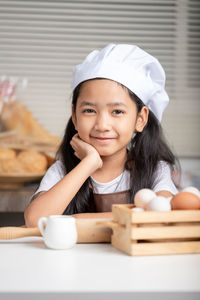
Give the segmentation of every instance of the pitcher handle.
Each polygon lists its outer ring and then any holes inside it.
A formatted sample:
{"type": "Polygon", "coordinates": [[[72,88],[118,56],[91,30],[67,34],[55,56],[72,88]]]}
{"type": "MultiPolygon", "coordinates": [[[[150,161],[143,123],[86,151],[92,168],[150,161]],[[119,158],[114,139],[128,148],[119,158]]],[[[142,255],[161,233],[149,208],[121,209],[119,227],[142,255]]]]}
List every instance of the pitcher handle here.
{"type": "Polygon", "coordinates": [[[44,237],[45,232],[44,231],[44,223],[46,226],[47,218],[45,217],[41,217],[38,221],[38,227],[43,237],[44,237]]]}

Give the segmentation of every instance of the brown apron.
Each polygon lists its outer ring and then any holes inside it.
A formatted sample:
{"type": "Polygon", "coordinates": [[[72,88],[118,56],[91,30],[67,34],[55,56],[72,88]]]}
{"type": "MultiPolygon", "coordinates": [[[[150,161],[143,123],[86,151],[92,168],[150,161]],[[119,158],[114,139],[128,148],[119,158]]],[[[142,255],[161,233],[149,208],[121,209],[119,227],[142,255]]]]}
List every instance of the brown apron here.
{"type": "Polygon", "coordinates": [[[117,192],[115,193],[101,194],[97,194],[93,193],[93,198],[96,212],[111,212],[112,210],[112,204],[126,204],[130,203],[130,190],[126,190],[126,191],[117,192]]]}

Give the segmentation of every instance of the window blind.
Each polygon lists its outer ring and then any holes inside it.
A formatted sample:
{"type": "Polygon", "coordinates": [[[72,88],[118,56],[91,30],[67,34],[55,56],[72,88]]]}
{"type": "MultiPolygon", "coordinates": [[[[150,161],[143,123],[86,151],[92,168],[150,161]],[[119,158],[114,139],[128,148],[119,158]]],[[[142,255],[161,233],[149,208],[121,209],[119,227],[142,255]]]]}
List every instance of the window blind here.
{"type": "Polygon", "coordinates": [[[5,75],[11,77],[28,78],[28,87],[17,96],[31,111],[36,118],[52,133],[62,137],[66,123],[70,115],[71,109],[71,88],[70,88],[73,66],[81,62],[88,53],[94,49],[103,47],[109,43],[127,43],[136,44],[158,58],[165,70],[167,79],[166,88],[171,100],[162,122],[168,141],[179,156],[200,156],[200,142],[198,137],[200,129],[199,120],[200,115],[199,82],[199,69],[200,65],[199,56],[199,34],[200,2],[196,0],[158,0],[122,1],[116,0],[104,1],[91,0],[57,1],[24,0],[6,1],[0,0],[0,76],[5,75]]]}

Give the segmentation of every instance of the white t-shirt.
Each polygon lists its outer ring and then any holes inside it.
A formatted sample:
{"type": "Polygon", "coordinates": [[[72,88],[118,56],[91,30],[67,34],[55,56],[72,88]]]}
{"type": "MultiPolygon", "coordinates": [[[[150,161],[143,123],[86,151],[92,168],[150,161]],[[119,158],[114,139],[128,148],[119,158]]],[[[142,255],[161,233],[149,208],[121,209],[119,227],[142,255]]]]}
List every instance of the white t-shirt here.
{"type": "MultiPolygon", "coordinates": [[[[110,182],[104,183],[97,182],[94,178],[90,177],[92,181],[92,184],[94,193],[104,194],[118,192],[128,190],[130,189],[130,171],[126,170],[116,178],[110,182]]],[[[179,193],[175,186],[171,178],[171,171],[169,165],[165,162],[161,160],[156,171],[156,180],[155,185],[153,189],[154,193],[162,190],[166,190],[174,194],[179,193]]],[[[35,198],[36,194],[42,191],[47,191],[63,178],[65,176],[63,163],[59,159],[48,169],[45,175],[42,180],[39,187],[33,196],[35,198]]]]}

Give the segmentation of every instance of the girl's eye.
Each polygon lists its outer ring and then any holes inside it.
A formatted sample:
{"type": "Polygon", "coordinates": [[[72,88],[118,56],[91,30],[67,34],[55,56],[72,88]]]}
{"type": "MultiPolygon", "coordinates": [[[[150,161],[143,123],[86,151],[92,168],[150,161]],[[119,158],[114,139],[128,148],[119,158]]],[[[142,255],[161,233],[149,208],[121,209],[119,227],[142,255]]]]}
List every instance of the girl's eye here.
{"type": "Polygon", "coordinates": [[[94,110],[92,109],[86,109],[82,112],[87,113],[94,113],[94,110]]]}
{"type": "Polygon", "coordinates": [[[123,114],[123,111],[119,110],[114,110],[113,113],[119,115],[119,114],[123,114]]]}

